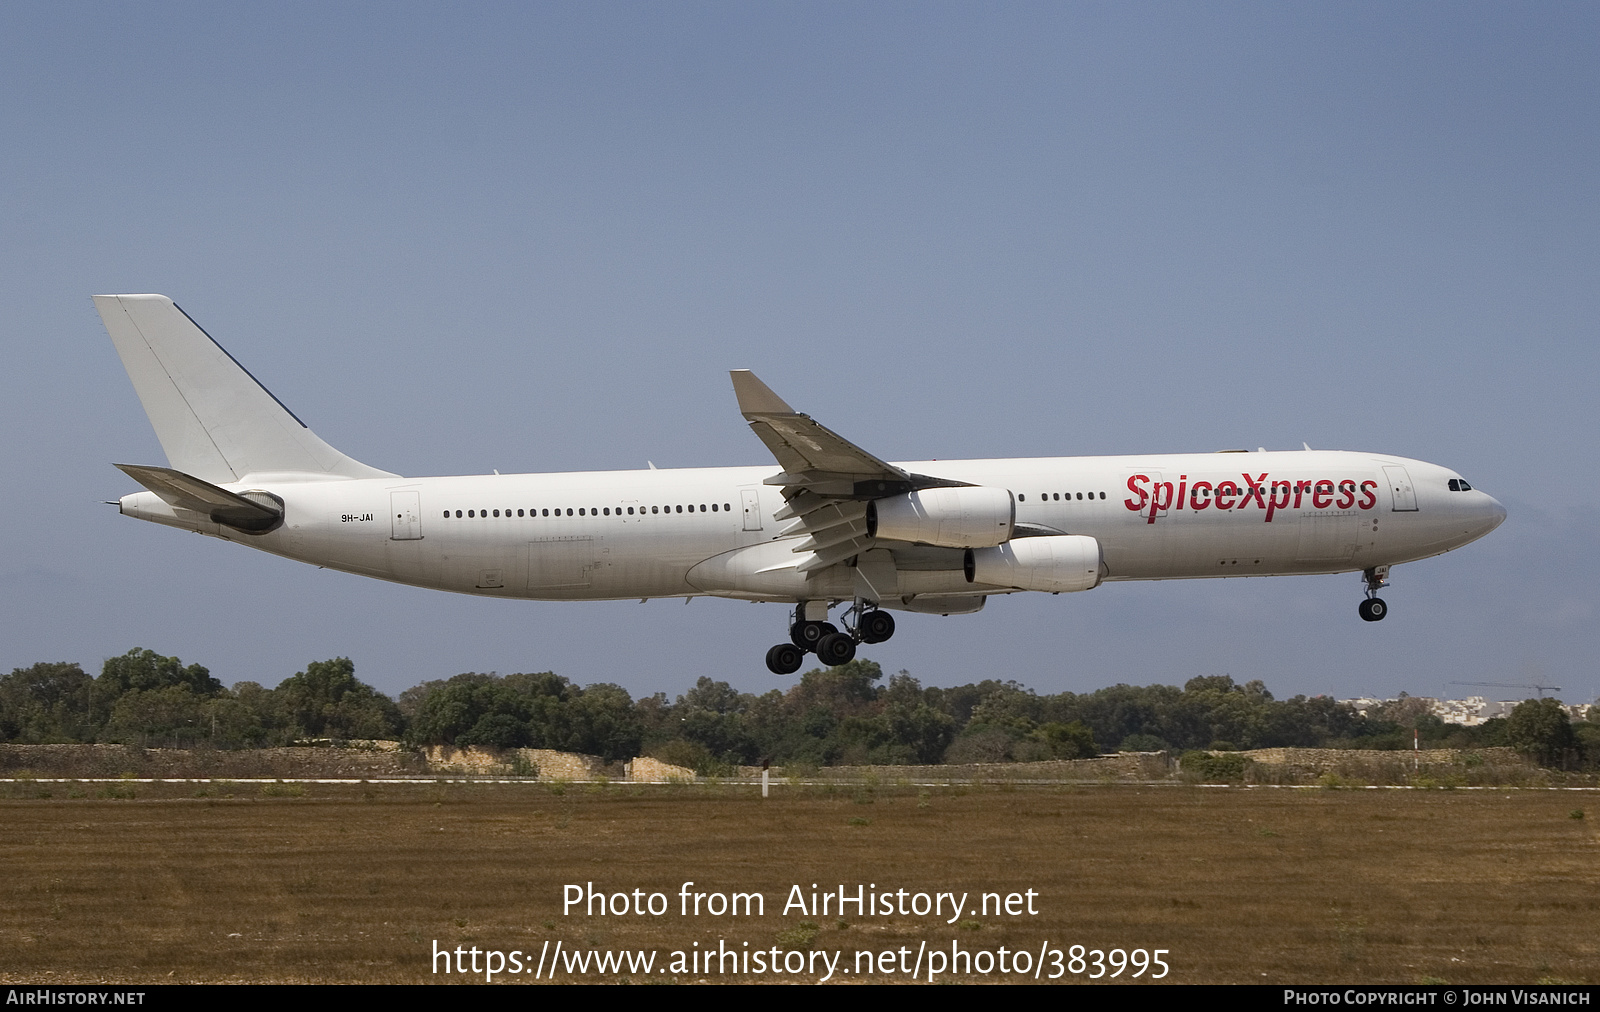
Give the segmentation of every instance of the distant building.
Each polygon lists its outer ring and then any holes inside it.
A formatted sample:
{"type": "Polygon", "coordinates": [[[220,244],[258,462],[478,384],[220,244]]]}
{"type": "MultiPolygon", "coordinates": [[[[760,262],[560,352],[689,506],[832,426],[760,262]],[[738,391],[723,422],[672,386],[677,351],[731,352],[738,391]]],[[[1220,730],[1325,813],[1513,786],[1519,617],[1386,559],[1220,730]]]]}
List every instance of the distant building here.
{"type": "MultiPolygon", "coordinates": [[[[1426,703],[1430,712],[1446,723],[1468,726],[1477,726],[1497,717],[1504,718],[1523,700],[1490,700],[1482,696],[1470,696],[1463,699],[1438,699],[1430,697],[1407,697],[1426,703]]],[[[1397,703],[1399,699],[1381,699],[1364,697],[1338,701],[1350,705],[1363,717],[1389,704],[1397,703]]],[[[1573,721],[1587,720],[1595,704],[1577,704],[1564,707],[1573,721]]]]}

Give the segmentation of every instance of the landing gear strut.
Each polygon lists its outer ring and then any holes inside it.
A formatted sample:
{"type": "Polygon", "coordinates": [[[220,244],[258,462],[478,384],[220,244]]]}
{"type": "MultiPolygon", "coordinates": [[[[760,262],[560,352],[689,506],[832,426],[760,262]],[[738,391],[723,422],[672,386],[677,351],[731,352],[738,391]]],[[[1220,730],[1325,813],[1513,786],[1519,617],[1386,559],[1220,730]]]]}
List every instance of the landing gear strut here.
{"type": "Polygon", "coordinates": [[[778,675],[793,674],[802,665],[805,652],[814,652],[823,664],[834,667],[854,660],[857,643],[875,644],[887,641],[895,632],[895,622],[891,615],[859,599],[843,616],[846,628],[843,632],[827,621],[828,603],[824,601],[803,602],[796,607],[790,630],[790,643],[776,645],[768,651],[766,660],[769,670],[778,675]]]}
{"type": "Polygon", "coordinates": [[[1387,605],[1376,593],[1388,583],[1389,565],[1367,568],[1362,574],[1366,585],[1365,598],[1360,604],[1358,612],[1362,619],[1369,622],[1381,621],[1387,615],[1387,605]]]}

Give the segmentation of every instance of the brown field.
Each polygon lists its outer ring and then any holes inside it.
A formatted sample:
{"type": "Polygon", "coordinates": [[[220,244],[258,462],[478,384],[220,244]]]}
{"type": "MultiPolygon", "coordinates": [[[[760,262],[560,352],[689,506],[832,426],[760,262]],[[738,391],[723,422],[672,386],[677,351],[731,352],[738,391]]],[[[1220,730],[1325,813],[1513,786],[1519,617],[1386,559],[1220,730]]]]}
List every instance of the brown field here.
{"type": "MultiPolygon", "coordinates": [[[[1534,790],[1294,790],[1269,788],[778,786],[766,802],[750,786],[509,784],[257,785],[17,785],[0,807],[4,901],[0,901],[0,978],[10,982],[348,981],[443,982],[429,970],[432,944],[533,952],[544,946],[659,949],[659,970],[672,950],[715,947],[844,950],[844,968],[859,950],[931,947],[1039,952],[1041,945],[1167,949],[1171,983],[1600,982],[1600,796],[1590,792],[1534,790]],[[782,904],[792,884],[968,893],[1037,891],[1036,916],[968,915],[952,926],[933,916],[783,916],[782,904]],[[562,885],[592,881],[606,891],[662,892],[672,901],[669,916],[564,916],[562,885]],[[679,887],[689,879],[698,891],[763,892],[765,917],[678,917],[679,887]]],[[[683,972],[645,979],[759,981],[779,978],[683,972]]]]}

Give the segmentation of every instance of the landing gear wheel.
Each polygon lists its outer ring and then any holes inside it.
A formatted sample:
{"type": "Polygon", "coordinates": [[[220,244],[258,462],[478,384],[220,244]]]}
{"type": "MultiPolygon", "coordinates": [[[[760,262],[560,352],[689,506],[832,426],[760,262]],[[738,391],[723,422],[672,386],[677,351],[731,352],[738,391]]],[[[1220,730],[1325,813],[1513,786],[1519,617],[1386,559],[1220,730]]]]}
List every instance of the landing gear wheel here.
{"type": "Polygon", "coordinates": [[[881,643],[890,639],[895,631],[895,621],[888,612],[876,609],[866,612],[861,618],[858,628],[862,642],[869,644],[881,643]]]}
{"type": "Polygon", "coordinates": [[[1362,601],[1358,610],[1361,618],[1366,621],[1373,622],[1382,620],[1387,613],[1387,606],[1382,599],[1374,597],[1362,601]]]}
{"type": "Polygon", "coordinates": [[[818,642],[816,652],[819,660],[830,667],[848,663],[855,657],[856,645],[852,638],[842,633],[830,632],[818,642]]]}
{"type": "Polygon", "coordinates": [[[826,636],[832,634],[837,634],[837,628],[830,623],[822,622],[798,622],[791,626],[790,635],[792,643],[804,651],[815,651],[820,641],[826,636]]]}
{"type": "Polygon", "coordinates": [[[771,672],[778,675],[787,675],[795,673],[801,667],[805,654],[799,647],[786,643],[773,646],[766,654],[766,664],[771,672]]]}

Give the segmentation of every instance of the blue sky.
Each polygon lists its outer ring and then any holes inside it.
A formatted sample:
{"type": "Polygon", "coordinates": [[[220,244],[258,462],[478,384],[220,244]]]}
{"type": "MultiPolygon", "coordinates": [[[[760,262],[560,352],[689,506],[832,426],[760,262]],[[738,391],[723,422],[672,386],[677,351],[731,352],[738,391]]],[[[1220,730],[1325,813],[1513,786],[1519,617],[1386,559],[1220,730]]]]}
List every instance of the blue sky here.
{"type": "Polygon", "coordinates": [[[1263,679],[1278,694],[1465,694],[1449,681],[1555,682],[1569,701],[1596,697],[1596,319],[1600,319],[1600,14],[1592,5],[900,4],[13,5],[0,9],[0,287],[9,310],[0,326],[0,421],[10,510],[0,539],[0,669],[60,658],[97,666],[136,645],[206,664],[223,680],[275,683],[318,658],[352,656],[359,676],[389,692],[465,670],[540,670],[676,695],[704,673],[752,691],[783,685],[761,663],[785,625],[780,608],[719,601],[577,604],[486,601],[366,581],[123,518],[102,502],[134,490],[110,462],[165,462],[87,297],[97,292],[170,294],[331,444],[366,462],[407,475],[766,463],[765,451],[739,420],[725,370],[749,366],[798,408],[889,459],[1314,447],[1384,451],[1450,465],[1508,505],[1510,520],[1480,544],[1396,570],[1385,623],[1360,623],[1355,576],[1115,585],[1077,596],[999,598],[977,617],[906,616],[895,639],[862,654],[935,685],[999,676],[1051,693],[1220,673],[1263,679]]]}

